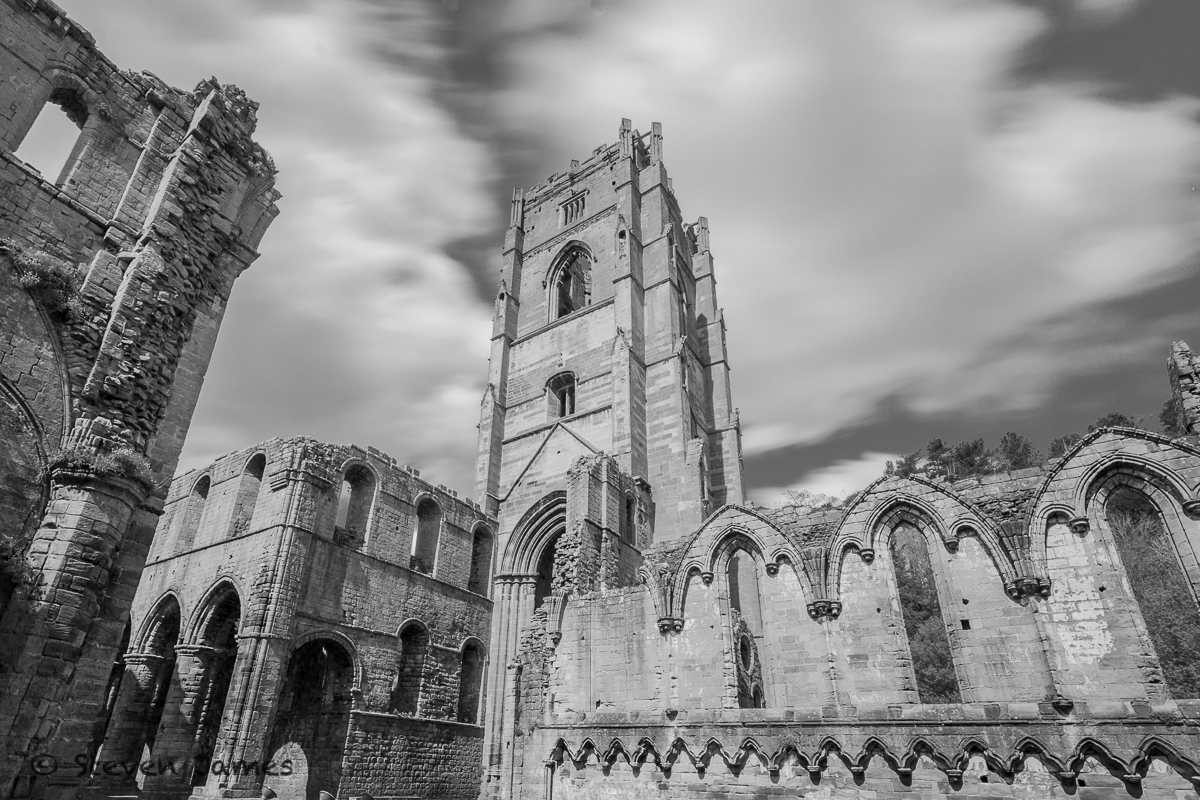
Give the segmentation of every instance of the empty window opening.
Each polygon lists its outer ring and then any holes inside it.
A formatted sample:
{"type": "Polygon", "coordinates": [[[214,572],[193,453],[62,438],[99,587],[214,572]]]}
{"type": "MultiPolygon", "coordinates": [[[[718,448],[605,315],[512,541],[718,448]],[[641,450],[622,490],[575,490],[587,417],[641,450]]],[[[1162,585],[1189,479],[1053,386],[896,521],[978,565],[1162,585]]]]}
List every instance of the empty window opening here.
{"type": "Polygon", "coordinates": [[[907,525],[899,525],[892,533],[889,544],[920,702],[925,703],[962,703],[961,695],[953,662],[948,636],[937,593],[934,575],[925,539],[917,530],[907,525]]]}
{"type": "Polygon", "coordinates": [[[1131,488],[1120,487],[1109,496],[1104,509],[1108,526],[1113,535],[1117,549],[1171,694],[1176,699],[1200,697],[1200,637],[1195,636],[1200,627],[1200,613],[1174,543],[1165,529],[1158,509],[1145,495],[1131,488]]]}
{"type": "Polygon", "coordinates": [[[623,537],[628,541],[635,542],[636,538],[636,505],[632,497],[625,497],[624,518],[623,516],[624,528],[623,537]]]}
{"type": "Polygon", "coordinates": [[[570,373],[561,373],[551,378],[547,385],[547,397],[551,418],[560,418],[574,415],[576,408],[576,383],[575,376],[570,373]]]}
{"type": "Polygon", "coordinates": [[[410,569],[426,574],[432,574],[435,565],[442,518],[442,512],[439,505],[431,499],[426,498],[419,503],[417,509],[417,524],[410,561],[410,569]]]}
{"type": "Polygon", "coordinates": [[[737,551],[730,557],[727,573],[731,606],[754,634],[762,634],[762,616],[757,563],[746,551],[737,551]]]}
{"type": "Polygon", "coordinates": [[[389,710],[394,713],[412,715],[418,714],[423,672],[429,644],[428,632],[420,624],[411,624],[402,631],[399,640],[400,650],[396,677],[391,693],[389,710]]]}
{"type": "Polygon", "coordinates": [[[554,578],[557,549],[561,534],[553,537],[543,551],[538,561],[537,574],[535,585],[535,608],[540,607],[546,598],[552,593],[554,586],[554,578]]]}
{"type": "Polygon", "coordinates": [[[590,304],[591,258],[583,249],[576,247],[567,252],[554,273],[552,302],[555,310],[554,318],[562,318],[590,304]]]}
{"type": "Polygon", "coordinates": [[[32,126],[23,139],[15,154],[26,163],[35,168],[48,180],[52,178],[57,185],[63,185],[69,176],[83,143],[81,131],[88,119],[88,111],[78,91],[70,88],[60,88],[53,91],[32,126]]]}
{"type": "Polygon", "coordinates": [[[481,692],[484,662],[482,653],[478,645],[473,642],[466,645],[462,654],[460,673],[460,681],[457,716],[457,721],[472,724],[478,724],[478,709],[481,692]]]}
{"type": "Polygon", "coordinates": [[[961,626],[962,630],[971,630],[971,624],[968,619],[961,619],[961,626]]]}
{"type": "Polygon", "coordinates": [[[742,636],[739,643],[739,653],[743,667],[748,670],[752,667],[752,644],[748,636],[742,636]]]}
{"type": "Polygon", "coordinates": [[[362,544],[366,537],[375,490],[376,480],[371,470],[362,465],[356,465],[349,468],[344,475],[339,496],[334,535],[335,541],[346,543],[362,544]]]}
{"type": "Polygon", "coordinates": [[[230,533],[231,537],[245,534],[249,529],[259,494],[265,468],[266,458],[264,454],[258,453],[247,462],[240,481],[230,533]]]}
{"type": "Polygon", "coordinates": [[[477,527],[473,536],[471,566],[468,584],[468,590],[478,594],[486,594],[489,585],[493,543],[492,534],[486,528],[477,527]]]}
{"type": "Polygon", "coordinates": [[[573,224],[582,218],[585,210],[585,194],[579,194],[569,200],[560,207],[564,226],[565,225],[573,224]]]}
{"type": "Polygon", "coordinates": [[[177,542],[179,551],[185,551],[191,548],[194,542],[202,520],[211,484],[211,478],[206,475],[197,480],[187,498],[177,542]]]}

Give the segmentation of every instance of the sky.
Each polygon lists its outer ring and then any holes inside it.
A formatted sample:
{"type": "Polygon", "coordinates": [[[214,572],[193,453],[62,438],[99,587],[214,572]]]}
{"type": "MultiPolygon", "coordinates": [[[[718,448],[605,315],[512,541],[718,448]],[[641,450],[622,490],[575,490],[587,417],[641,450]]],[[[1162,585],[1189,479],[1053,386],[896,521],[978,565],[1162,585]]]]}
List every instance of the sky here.
{"type": "Polygon", "coordinates": [[[997,440],[1012,429],[1041,447],[1111,411],[1141,416],[1152,430],[1169,391],[1164,365],[1173,339],[1200,341],[1200,50],[1200,4],[1190,0],[465,0],[58,0],[115,63],[188,89],[210,75],[239,86],[261,104],[257,137],[277,161],[281,214],[260,244],[261,257],[236,284],[183,455],[184,469],[277,435],[374,445],[436,482],[470,492],[500,250],[512,186],[530,187],[616,137],[622,116],[643,131],[663,122],[666,162],[686,219],[709,217],[720,301],[725,309],[735,405],[740,407],[749,495],[769,505],[789,487],[843,496],[880,476],[884,462],[936,438],[997,440]]]}

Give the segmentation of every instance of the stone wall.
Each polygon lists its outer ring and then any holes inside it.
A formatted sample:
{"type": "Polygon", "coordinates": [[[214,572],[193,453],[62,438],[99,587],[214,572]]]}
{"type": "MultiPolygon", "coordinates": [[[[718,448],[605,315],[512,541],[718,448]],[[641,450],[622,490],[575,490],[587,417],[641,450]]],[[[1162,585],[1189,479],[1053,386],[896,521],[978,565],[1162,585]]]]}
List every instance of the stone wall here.
{"type": "Polygon", "coordinates": [[[0,394],[2,405],[0,480],[0,564],[0,635],[7,644],[0,658],[0,736],[6,749],[0,767],[0,792],[38,795],[76,792],[77,785],[55,786],[29,771],[30,758],[43,753],[66,760],[93,751],[109,678],[167,483],[175,468],[234,279],[257,257],[255,249],[276,213],[273,164],[253,138],[256,105],[235,87],[204,80],[192,91],[178,90],[149,74],[121,70],[98,51],[92,37],[46,0],[2,0],[0,54],[0,253],[0,394]],[[57,175],[43,175],[14,154],[40,114],[63,114],[81,129],[75,146],[57,175]],[[33,488],[33,470],[50,476],[45,488],[33,488]]]}

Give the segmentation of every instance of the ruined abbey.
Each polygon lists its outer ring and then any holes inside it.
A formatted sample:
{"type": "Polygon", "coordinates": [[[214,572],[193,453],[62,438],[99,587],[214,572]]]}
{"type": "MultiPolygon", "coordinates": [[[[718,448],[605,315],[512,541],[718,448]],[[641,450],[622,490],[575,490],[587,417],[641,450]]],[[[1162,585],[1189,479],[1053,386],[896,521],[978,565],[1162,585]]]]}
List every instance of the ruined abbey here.
{"type": "Polygon", "coordinates": [[[661,126],[642,134],[623,120],[616,140],[531,190],[514,192],[497,293],[473,498],[429,482],[378,450],[296,437],[263,442],[176,476],[176,466],[228,297],[276,213],[275,166],[253,137],[257,105],[235,87],[205,80],[189,92],[111,64],[87,34],[49,0],[0,0],[0,742],[0,798],[317,798],[324,791],[340,800],[802,797],[834,798],[1185,798],[1200,792],[1200,671],[1177,658],[1179,642],[1200,636],[1200,360],[1178,343],[1167,366],[1185,434],[1174,438],[1131,428],[1099,428],[1044,466],[959,481],[918,476],[881,478],[838,510],[760,509],[744,499],[740,442],[707,219],[686,223],[665,166],[661,126]],[[14,154],[39,113],[64,113],[81,130],[61,174],[42,175],[14,154]],[[1118,519],[1135,507],[1153,532],[1131,541],[1118,519]]]}

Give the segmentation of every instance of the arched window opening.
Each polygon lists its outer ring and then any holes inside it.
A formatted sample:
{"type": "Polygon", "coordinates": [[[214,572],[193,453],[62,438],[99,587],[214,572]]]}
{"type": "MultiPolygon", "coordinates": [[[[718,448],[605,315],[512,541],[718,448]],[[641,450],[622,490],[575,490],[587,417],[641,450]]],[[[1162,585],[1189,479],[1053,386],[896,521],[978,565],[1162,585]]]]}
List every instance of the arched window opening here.
{"type": "Polygon", "coordinates": [[[920,703],[962,703],[961,695],[942,611],[938,597],[932,565],[924,536],[910,525],[901,524],[892,531],[889,546],[920,703]]]}
{"type": "Polygon", "coordinates": [[[1142,493],[1127,487],[1119,487],[1108,496],[1104,509],[1107,523],[1113,535],[1119,555],[1171,694],[1177,699],[1200,698],[1200,612],[1175,546],[1165,528],[1157,507],[1142,493]]]}
{"type": "Polygon", "coordinates": [[[305,797],[309,800],[316,800],[322,788],[338,785],[342,774],[342,765],[353,700],[354,669],[351,657],[341,645],[331,640],[316,640],[304,644],[293,652],[288,663],[270,739],[269,753],[290,744],[297,745],[306,754],[305,797]]]}
{"type": "Polygon", "coordinates": [[[230,532],[230,535],[236,537],[248,532],[260,491],[265,468],[266,460],[265,454],[258,453],[247,462],[240,480],[230,532]]]}
{"type": "Polygon", "coordinates": [[[493,543],[492,534],[484,527],[480,526],[475,529],[473,536],[471,565],[468,586],[469,591],[479,594],[486,594],[490,580],[493,543]]]}
{"type": "Polygon", "coordinates": [[[442,518],[442,512],[439,505],[433,500],[427,498],[418,503],[416,532],[410,561],[410,569],[425,574],[432,574],[435,565],[442,518]]]}
{"type": "Polygon", "coordinates": [[[762,629],[762,613],[757,566],[753,558],[744,551],[739,551],[730,556],[727,573],[731,606],[746,623],[754,634],[761,635],[762,629]]]}
{"type": "Polygon", "coordinates": [[[339,495],[338,506],[334,535],[335,542],[361,544],[365,541],[370,519],[370,514],[375,492],[375,478],[370,469],[362,465],[355,465],[346,470],[339,495]]]}
{"type": "Polygon", "coordinates": [[[548,381],[546,394],[551,419],[566,417],[575,414],[576,382],[574,374],[567,372],[555,375],[548,381]]]}
{"type": "Polygon", "coordinates": [[[562,534],[556,534],[545,547],[538,561],[537,574],[535,585],[535,609],[541,606],[546,598],[552,593],[554,586],[554,577],[557,548],[562,534]]]}
{"type": "Polygon", "coordinates": [[[210,476],[206,475],[196,481],[188,497],[177,539],[179,552],[191,549],[200,526],[212,482],[210,476]]]}
{"type": "Polygon", "coordinates": [[[460,673],[460,686],[457,716],[457,721],[472,724],[478,724],[478,710],[481,691],[484,664],[482,652],[476,643],[472,642],[467,644],[462,653],[460,673]]]}
{"type": "Polygon", "coordinates": [[[591,288],[591,258],[585,250],[578,246],[569,251],[561,261],[554,275],[552,298],[555,319],[564,317],[590,304],[591,288]]]}
{"type": "Polygon", "coordinates": [[[84,143],[81,132],[90,115],[79,91],[68,87],[61,87],[53,91],[30,129],[15,152],[16,156],[35,168],[47,179],[55,175],[54,182],[61,186],[68,180],[84,143]]]}
{"type": "Polygon", "coordinates": [[[203,785],[207,778],[206,766],[213,758],[238,650],[238,632],[241,610],[238,595],[231,587],[227,587],[214,601],[200,639],[200,643],[212,649],[213,655],[208,667],[208,691],[201,707],[200,718],[196,739],[197,745],[192,778],[192,786],[203,785]]]}
{"type": "Polygon", "coordinates": [[[394,713],[409,715],[418,715],[424,665],[429,645],[429,635],[422,625],[414,623],[407,626],[401,633],[399,639],[400,650],[396,677],[391,694],[389,710],[394,713]]]}

